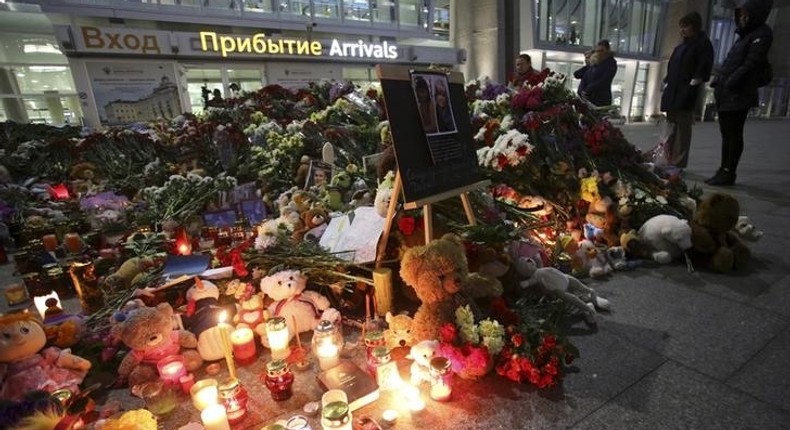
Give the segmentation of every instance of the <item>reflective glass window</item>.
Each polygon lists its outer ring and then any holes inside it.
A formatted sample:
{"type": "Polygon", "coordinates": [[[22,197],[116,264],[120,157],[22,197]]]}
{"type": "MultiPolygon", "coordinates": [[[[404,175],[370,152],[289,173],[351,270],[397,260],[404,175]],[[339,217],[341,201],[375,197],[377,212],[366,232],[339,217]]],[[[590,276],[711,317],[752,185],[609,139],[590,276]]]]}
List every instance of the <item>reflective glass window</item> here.
{"type": "Polygon", "coordinates": [[[399,22],[401,26],[418,26],[421,24],[422,0],[399,0],[399,22]]]}
{"type": "Polygon", "coordinates": [[[374,22],[385,23],[395,23],[395,5],[394,0],[371,0],[371,9],[373,17],[374,22]]]}
{"type": "Polygon", "coordinates": [[[443,0],[445,1],[434,1],[433,16],[433,23],[432,27],[434,36],[440,37],[445,39],[449,39],[450,21],[450,8],[449,1],[443,0]]]}
{"type": "Polygon", "coordinates": [[[338,18],[338,0],[313,0],[314,14],[316,17],[325,18],[338,18]]]}
{"type": "Polygon", "coordinates": [[[370,21],[371,17],[370,0],[343,0],[344,15],[344,19],[352,21],[370,21]]]}
{"type": "Polygon", "coordinates": [[[272,13],[273,9],[272,4],[273,4],[272,0],[244,0],[243,5],[245,12],[258,13],[272,13]]]}

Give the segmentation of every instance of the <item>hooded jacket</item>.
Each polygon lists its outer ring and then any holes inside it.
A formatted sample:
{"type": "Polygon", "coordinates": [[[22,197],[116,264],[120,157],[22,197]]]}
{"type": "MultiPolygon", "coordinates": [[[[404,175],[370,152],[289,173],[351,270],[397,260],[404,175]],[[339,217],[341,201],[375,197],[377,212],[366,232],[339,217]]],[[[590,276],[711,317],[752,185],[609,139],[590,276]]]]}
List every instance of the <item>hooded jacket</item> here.
{"type": "Polygon", "coordinates": [[[724,62],[717,72],[715,81],[711,84],[715,89],[716,104],[719,111],[732,111],[748,109],[758,105],[758,83],[760,75],[767,64],[767,55],[773,40],[773,34],[771,28],[765,23],[773,5],[772,0],[747,0],[734,10],[736,23],[744,10],[748,13],[749,20],[746,26],[735,30],[739,37],[730,50],[724,62]]]}

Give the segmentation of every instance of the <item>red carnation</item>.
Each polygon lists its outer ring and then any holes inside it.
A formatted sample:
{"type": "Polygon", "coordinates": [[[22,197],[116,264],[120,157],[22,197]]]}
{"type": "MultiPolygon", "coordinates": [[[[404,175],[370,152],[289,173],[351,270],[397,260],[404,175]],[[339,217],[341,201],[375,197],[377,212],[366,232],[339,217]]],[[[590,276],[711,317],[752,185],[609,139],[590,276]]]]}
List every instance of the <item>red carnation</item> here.
{"type": "Polygon", "coordinates": [[[398,227],[401,232],[405,235],[409,236],[413,234],[415,230],[416,226],[416,218],[408,216],[404,216],[399,219],[398,223],[398,227]]]}

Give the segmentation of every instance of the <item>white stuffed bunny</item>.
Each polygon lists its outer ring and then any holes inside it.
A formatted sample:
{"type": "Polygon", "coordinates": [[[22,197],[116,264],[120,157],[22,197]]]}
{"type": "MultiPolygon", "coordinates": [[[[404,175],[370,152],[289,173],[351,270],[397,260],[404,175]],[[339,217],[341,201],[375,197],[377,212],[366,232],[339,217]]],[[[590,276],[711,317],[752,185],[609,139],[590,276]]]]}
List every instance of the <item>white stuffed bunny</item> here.
{"type": "Polygon", "coordinates": [[[610,310],[610,304],[608,300],[597,296],[595,291],[574,277],[566,274],[553,267],[538,267],[537,263],[532,258],[521,257],[516,264],[517,272],[525,279],[519,284],[525,289],[534,286],[539,286],[546,292],[560,298],[564,301],[577,308],[582,314],[586,323],[595,325],[596,308],[603,310],[610,310]]]}

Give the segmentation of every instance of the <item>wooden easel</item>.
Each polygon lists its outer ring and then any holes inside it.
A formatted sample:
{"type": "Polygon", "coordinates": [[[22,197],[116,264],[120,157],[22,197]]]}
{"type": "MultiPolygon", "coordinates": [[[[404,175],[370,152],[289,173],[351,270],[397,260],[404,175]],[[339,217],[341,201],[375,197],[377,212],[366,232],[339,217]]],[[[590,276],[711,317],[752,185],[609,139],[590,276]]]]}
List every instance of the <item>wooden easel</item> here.
{"type": "MultiPolygon", "coordinates": [[[[409,210],[422,207],[423,211],[423,224],[426,244],[433,239],[432,204],[455,196],[459,196],[462,202],[465,214],[470,225],[476,225],[476,219],[467,192],[490,185],[490,180],[484,180],[473,184],[451,190],[413,202],[408,202],[404,204],[404,208],[409,210]]],[[[377,269],[381,267],[383,256],[386,250],[387,244],[398,202],[402,189],[402,180],[400,172],[396,172],[391,198],[389,203],[382,234],[382,238],[378,245],[375,268],[377,269]]]]}

